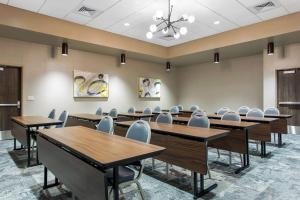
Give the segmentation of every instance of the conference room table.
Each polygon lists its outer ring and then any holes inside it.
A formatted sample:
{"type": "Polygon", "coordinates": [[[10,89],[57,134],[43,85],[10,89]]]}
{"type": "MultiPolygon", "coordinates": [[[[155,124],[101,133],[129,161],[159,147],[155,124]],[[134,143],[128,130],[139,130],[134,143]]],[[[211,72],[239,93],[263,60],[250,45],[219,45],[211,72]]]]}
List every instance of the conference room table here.
{"type": "MultiPolygon", "coordinates": [[[[230,130],[229,134],[223,138],[209,142],[208,145],[209,146],[214,148],[226,150],[231,152],[235,152],[243,155],[243,163],[241,167],[234,171],[237,174],[246,169],[250,166],[249,147],[249,136],[248,132],[259,125],[258,123],[250,122],[241,122],[225,120],[210,119],[210,127],[220,129],[226,129],[230,130]]],[[[184,124],[182,125],[187,125],[190,119],[190,117],[176,117],[178,118],[173,118],[173,123],[184,124]]]]}
{"type": "MultiPolygon", "coordinates": [[[[98,124],[105,115],[100,115],[85,113],[79,113],[75,114],[69,114],[68,119],[66,125],[66,127],[73,126],[82,126],[90,128],[95,129],[97,124],[98,124]]],[[[112,116],[113,120],[117,120],[117,117],[113,117],[112,116]]]]}
{"type": "Polygon", "coordinates": [[[139,142],[122,137],[101,132],[88,128],[80,126],[43,130],[38,131],[37,142],[39,149],[40,162],[44,165],[44,184],[43,189],[56,186],[61,182],[69,189],[70,189],[76,198],[94,200],[103,199],[108,199],[108,192],[106,178],[106,171],[113,169],[113,192],[115,200],[119,199],[119,166],[125,166],[138,161],[158,155],[165,150],[165,148],[154,145],[139,142]],[[48,169],[55,175],[55,182],[48,185],[48,169]]]}
{"type": "MultiPolygon", "coordinates": [[[[277,145],[279,148],[285,145],[286,144],[282,142],[282,134],[288,134],[288,124],[287,120],[293,116],[293,115],[288,114],[284,114],[274,115],[267,114],[263,116],[266,118],[275,118],[279,119],[276,124],[276,126],[272,126],[272,132],[278,134],[278,141],[277,145]]],[[[246,114],[240,114],[240,116],[246,116],[246,114]]]]}
{"type": "MultiPolygon", "coordinates": [[[[278,118],[269,118],[255,117],[251,117],[241,116],[241,121],[243,121],[259,123],[260,125],[253,129],[249,130],[249,139],[262,142],[261,143],[261,157],[267,157],[272,154],[270,153],[272,152],[267,153],[266,146],[266,142],[271,142],[271,136],[272,130],[274,130],[276,126],[278,126],[280,122],[278,118]]],[[[221,119],[222,115],[213,114],[209,114],[207,118],[214,119],[221,119]]]]}
{"type": "Polygon", "coordinates": [[[120,113],[118,114],[118,118],[120,117],[124,117],[129,118],[134,120],[138,119],[139,120],[143,118],[147,118],[155,116],[153,115],[155,114],[150,114],[140,113],[134,112],[136,113],[120,113]]]}
{"type": "MultiPolygon", "coordinates": [[[[11,131],[12,135],[14,138],[14,150],[18,150],[23,149],[23,146],[27,148],[27,167],[33,166],[35,165],[31,165],[31,150],[32,136],[34,136],[37,130],[42,127],[48,126],[59,125],[63,123],[62,121],[56,120],[41,116],[17,116],[11,118],[12,123],[12,127],[11,131]],[[21,144],[21,148],[16,149],[16,141],[17,141],[21,144]]],[[[38,155],[38,151],[36,151],[36,164],[39,164],[38,155]]]]}
{"type": "MultiPolygon", "coordinates": [[[[193,185],[194,197],[197,198],[204,195],[212,190],[217,187],[217,184],[214,184],[204,190],[204,175],[206,175],[208,171],[208,142],[221,138],[225,137],[229,132],[228,130],[224,130],[208,128],[189,127],[184,125],[172,124],[168,124],[153,122],[149,123],[152,132],[150,143],[156,145],[161,146],[166,148],[166,150],[156,157],[154,158],[162,161],[179,166],[192,171],[194,180],[193,185]],[[200,175],[200,188],[199,190],[198,183],[198,172],[200,175]]],[[[124,121],[122,122],[116,122],[115,125],[114,132],[116,135],[125,136],[128,129],[133,122],[134,121],[124,121]]]]}

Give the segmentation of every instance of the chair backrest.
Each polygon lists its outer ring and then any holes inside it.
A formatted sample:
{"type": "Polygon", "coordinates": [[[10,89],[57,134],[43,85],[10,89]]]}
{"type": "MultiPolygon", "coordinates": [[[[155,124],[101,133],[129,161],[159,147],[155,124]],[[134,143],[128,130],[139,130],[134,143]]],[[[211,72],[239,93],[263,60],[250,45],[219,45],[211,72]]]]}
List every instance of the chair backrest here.
{"type": "Polygon", "coordinates": [[[99,123],[98,123],[96,127],[97,127],[97,130],[103,132],[111,134],[113,134],[113,121],[112,117],[108,116],[104,116],[106,117],[103,117],[99,123]]]}
{"type": "Polygon", "coordinates": [[[128,113],[135,113],[136,110],[135,107],[131,107],[128,109],[128,113]]]}
{"type": "MultiPolygon", "coordinates": [[[[146,107],[143,112],[145,114],[152,114],[152,109],[148,107],[146,107]]],[[[142,118],[142,120],[150,122],[151,118],[152,117],[144,117],[146,118],[142,118]]]]}
{"type": "Polygon", "coordinates": [[[200,116],[194,115],[196,116],[192,116],[189,121],[188,124],[188,126],[199,127],[205,128],[209,128],[210,126],[210,122],[207,116],[200,116]]]}
{"type": "Polygon", "coordinates": [[[102,108],[100,106],[96,111],[96,115],[102,115],[103,113],[102,108]]]}
{"type": "Polygon", "coordinates": [[[65,127],[67,120],[68,116],[68,112],[67,111],[63,111],[59,117],[58,120],[63,122],[63,124],[57,125],[56,124],[56,128],[61,128],[65,127]]]}
{"type": "Polygon", "coordinates": [[[117,109],[115,108],[114,108],[110,110],[109,115],[109,116],[113,117],[117,117],[118,113],[117,109]]]}
{"type": "Polygon", "coordinates": [[[141,120],[137,120],[139,121],[135,121],[129,128],[126,135],[126,138],[128,138],[142,142],[147,143],[149,143],[151,138],[151,130],[149,125],[148,122],[141,120]]]}
{"type": "Polygon", "coordinates": [[[157,116],[156,121],[157,123],[161,123],[172,124],[173,120],[172,115],[170,113],[166,112],[162,113],[161,113],[157,116]]]}
{"type": "Polygon", "coordinates": [[[157,106],[154,108],[154,112],[161,112],[161,110],[160,106],[157,106]]]}
{"type": "Polygon", "coordinates": [[[53,119],[55,118],[55,114],[56,110],[54,109],[52,109],[48,116],[48,118],[53,119]]]}
{"type": "Polygon", "coordinates": [[[250,110],[246,115],[248,117],[264,117],[264,112],[261,110],[257,108],[254,108],[250,110]]]}
{"type": "Polygon", "coordinates": [[[170,113],[179,113],[179,108],[176,106],[174,106],[170,108],[170,113]]]}
{"type": "Polygon", "coordinates": [[[276,116],[280,115],[280,111],[275,107],[269,107],[265,109],[264,114],[267,115],[276,115],[276,116]]]}
{"type": "Polygon", "coordinates": [[[199,110],[199,106],[195,105],[192,105],[190,108],[191,111],[199,110]]]}
{"type": "Polygon", "coordinates": [[[202,111],[204,110],[197,109],[199,110],[195,110],[191,115],[192,116],[196,116],[194,115],[201,116],[207,116],[206,112],[202,111]]]}
{"type": "Polygon", "coordinates": [[[241,119],[241,118],[239,114],[234,112],[227,112],[222,116],[221,120],[226,120],[235,121],[239,121],[240,123],[241,119]]]}
{"type": "Polygon", "coordinates": [[[250,111],[250,108],[246,106],[242,106],[238,109],[238,113],[241,114],[247,114],[248,111],[250,111]]]}
{"type": "Polygon", "coordinates": [[[230,108],[227,107],[223,107],[221,108],[217,111],[217,115],[221,115],[225,114],[225,113],[230,111],[230,108]]]}
{"type": "Polygon", "coordinates": [[[183,110],[183,105],[179,105],[177,106],[180,112],[181,111],[183,110]]]}

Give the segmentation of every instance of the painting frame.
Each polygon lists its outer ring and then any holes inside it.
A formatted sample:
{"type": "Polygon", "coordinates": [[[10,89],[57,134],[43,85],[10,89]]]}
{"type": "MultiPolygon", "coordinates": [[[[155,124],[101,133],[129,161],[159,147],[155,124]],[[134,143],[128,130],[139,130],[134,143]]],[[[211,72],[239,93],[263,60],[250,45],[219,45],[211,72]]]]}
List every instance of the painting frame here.
{"type": "Polygon", "coordinates": [[[139,98],[150,99],[160,99],[161,97],[161,80],[156,78],[146,77],[139,77],[138,82],[138,96],[139,98]]]}

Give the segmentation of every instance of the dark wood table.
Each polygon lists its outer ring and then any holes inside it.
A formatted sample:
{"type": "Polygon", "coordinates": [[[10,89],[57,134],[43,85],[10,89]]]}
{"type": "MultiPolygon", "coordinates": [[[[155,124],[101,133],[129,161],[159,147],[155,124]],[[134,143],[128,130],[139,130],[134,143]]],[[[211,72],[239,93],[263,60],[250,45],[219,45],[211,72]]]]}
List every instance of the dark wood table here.
{"type": "MultiPolygon", "coordinates": [[[[12,129],[11,131],[14,138],[14,150],[18,150],[23,149],[24,145],[27,149],[27,165],[28,167],[32,166],[31,163],[31,141],[32,137],[31,136],[35,134],[36,130],[38,130],[40,127],[49,126],[62,124],[63,122],[58,120],[52,119],[46,117],[40,116],[20,116],[16,117],[11,117],[12,123],[12,129]],[[21,148],[17,149],[16,146],[16,140],[18,140],[21,144],[21,148]]],[[[38,155],[37,158],[37,164],[39,163],[38,159],[38,155]]],[[[35,152],[38,153],[38,151],[35,152]]]]}
{"type": "MultiPolygon", "coordinates": [[[[241,116],[241,121],[252,122],[253,122],[261,124],[257,126],[249,131],[249,139],[250,139],[262,142],[261,143],[261,157],[267,157],[272,153],[267,153],[266,146],[266,142],[271,142],[271,137],[272,129],[273,131],[277,125],[278,127],[279,119],[277,118],[269,118],[255,117],[251,117],[241,116]]],[[[207,116],[209,117],[207,118],[214,119],[221,119],[222,117],[221,115],[211,114],[207,116]]]]}
{"type": "Polygon", "coordinates": [[[139,120],[143,118],[153,117],[155,115],[153,114],[152,114],[136,113],[138,112],[134,113],[122,113],[118,114],[118,117],[126,117],[136,120],[134,119],[139,119],[139,120]]]}
{"type": "Polygon", "coordinates": [[[114,199],[119,199],[119,188],[118,183],[119,177],[119,166],[123,166],[138,161],[155,156],[159,155],[165,148],[154,145],[142,143],[119,136],[106,134],[92,129],[80,126],[73,126],[64,128],[56,129],[40,130],[36,140],[39,147],[39,157],[44,166],[44,189],[58,185],[58,180],[63,183],[80,199],[107,199],[107,187],[105,183],[105,170],[112,168],[114,172],[113,183],[114,199]],[[47,176],[48,168],[56,176],[54,184],[48,185],[47,176]]]}
{"type": "MultiPolygon", "coordinates": [[[[214,148],[221,149],[242,154],[243,154],[243,165],[234,172],[237,174],[250,166],[249,149],[249,140],[248,131],[251,129],[255,128],[258,124],[259,123],[249,122],[242,122],[223,120],[210,119],[210,125],[212,128],[229,129],[230,133],[225,137],[218,140],[213,141],[209,143],[209,146],[214,148]]],[[[187,125],[189,120],[190,120],[190,117],[178,117],[173,119],[173,122],[176,123],[187,125]]]]}
{"type": "MultiPolygon", "coordinates": [[[[207,146],[208,142],[224,137],[228,134],[229,130],[224,130],[208,128],[203,128],[189,127],[184,125],[172,124],[167,124],[152,122],[149,123],[152,132],[151,139],[150,143],[153,144],[165,147],[167,149],[156,158],[165,162],[176,165],[189,170],[193,171],[194,177],[194,186],[193,184],[194,192],[194,197],[197,198],[209,192],[213,189],[217,187],[217,184],[214,184],[206,189],[204,189],[204,175],[206,175],[208,170],[207,165],[208,155],[207,146]],[[200,191],[198,185],[198,173],[200,173],[200,191]]],[[[127,130],[133,122],[131,121],[126,121],[122,122],[115,122],[115,133],[122,136],[126,135],[127,130]]]]}
{"type": "MultiPolygon", "coordinates": [[[[68,116],[68,120],[66,124],[67,128],[69,126],[82,126],[90,128],[95,129],[97,124],[98,124],[105,115],[100,115],[85,113],[78,113],[76,114],[71,114],[68,116]]],[[[117,120],[117,117],[113,117],[112,116],[113,120],[117,120]]]]}

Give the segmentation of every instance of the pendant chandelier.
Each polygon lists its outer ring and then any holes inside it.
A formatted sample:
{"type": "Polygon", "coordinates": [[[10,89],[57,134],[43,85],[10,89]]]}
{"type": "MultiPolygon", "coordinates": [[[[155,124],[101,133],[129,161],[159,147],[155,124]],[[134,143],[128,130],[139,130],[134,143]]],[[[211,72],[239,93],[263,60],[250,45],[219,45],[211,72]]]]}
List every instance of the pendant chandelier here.
{"type": "Polygon", "coordinates": [[[153,38],[154,34],[160,33],[160,32],[167,37],[174,37],[175,39],[179,39],[182,35],[186,35],[188,31],[187,27],[183,26],[179,26],[181,22],[183,22],[194,23],[195,19],[196,18],[192,15],[188,16],[187,14],[183,14],[180,18],[173,20],[172,17],[172,13],[175,1],[176,0],[168,0],[168,14],[165,18],[163,11],[160,10],[156,11],[155,15],[153,16],[153,20],[158,23],[150,25],[149,29],[150,31],[146,33],[146,37],[149,39],[153,38]]]}

